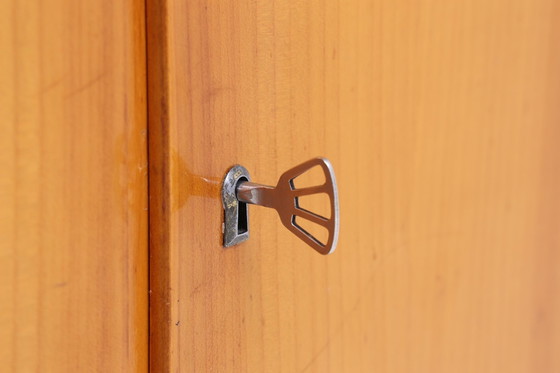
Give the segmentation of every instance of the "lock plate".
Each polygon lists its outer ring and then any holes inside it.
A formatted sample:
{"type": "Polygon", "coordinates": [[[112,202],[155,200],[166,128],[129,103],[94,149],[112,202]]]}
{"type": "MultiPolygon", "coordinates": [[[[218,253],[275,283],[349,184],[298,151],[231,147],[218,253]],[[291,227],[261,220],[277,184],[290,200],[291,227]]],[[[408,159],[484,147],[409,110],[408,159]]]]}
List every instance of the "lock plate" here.
{"type": "Polygon", "coordinates": [[[234,165],[227,173],[224,179],[222,187],[222,200],[224,211],[224,220],[222,228],[223,232],[223,246],[228,247],[233,246],[245,241],[249,238],[248,212],[247,203],[238,200],[236,194],[237,187],[240,183],[250,181],[250,177],[246,168],[240,165],[234,165]]]}

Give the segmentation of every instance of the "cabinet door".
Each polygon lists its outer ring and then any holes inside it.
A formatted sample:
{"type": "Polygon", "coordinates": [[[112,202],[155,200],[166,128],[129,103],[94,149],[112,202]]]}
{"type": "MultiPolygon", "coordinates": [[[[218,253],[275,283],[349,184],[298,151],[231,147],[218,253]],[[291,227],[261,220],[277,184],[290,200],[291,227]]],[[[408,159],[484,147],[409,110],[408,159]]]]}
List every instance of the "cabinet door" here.
{"type": "Polygon", "coordinates": [[[77,1],[50,0],[36,1],[0,0],[0,372],[146,372],[148,367],[148,307],[147,144],[144,1],[81,0],[77,1]]]}
{"type": "Polygon", "coordinates": [[[384,1],[244,1],[148,0],[151,288],[151,371],[220,372],[549,372],[560,370],[560,275],[557,269],[560,258],[560,147],[560,49],[560,11],[555,1],[487,0],[463,2],[390,0],[384,1]],[[223,216],[220,194],[221,178],[234,163],[248,168],[254,181],[273,185],[283,171],[316,155],[330,158],[338,178],[341,223],[339,247],[333,255],[320,256],[285,229],[272,210],[250,206],[250,240],[236,247],[222,248],[221,228],[223,216]]]}

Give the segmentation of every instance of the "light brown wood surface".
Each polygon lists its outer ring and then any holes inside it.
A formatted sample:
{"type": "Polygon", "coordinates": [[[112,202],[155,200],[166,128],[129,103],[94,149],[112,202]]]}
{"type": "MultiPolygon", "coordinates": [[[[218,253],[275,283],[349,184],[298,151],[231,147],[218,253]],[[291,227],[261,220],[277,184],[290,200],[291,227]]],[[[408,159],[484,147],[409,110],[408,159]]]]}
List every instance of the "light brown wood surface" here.
{"type": "Polygon", "coordinates": [[[123,372],[146,371],[148,366],[147,299],[147,175],[146,98],[144,4],[140,1],[59,0],[33,1],[8,0],[0,2],[0,359],[0,372],[123,372]]]}
{"type": "Polygon", "coordinates": [[[555,0],[398,1],[230,1],[148,0],[151,223],[151,371],[204,372],[556,372],[560,370],[560,196],[560,49],[560,8],[555,0]],[[335,254],[323,258],[284,229],[273,210],[250,207],[250,240],[236,248],[221,248],[222,211],[218,182],[232,164],[246,165],[255,182],[274,184],[282,171],[319,154],[332,160],[339,183],[341,214],[340,244],[335,254]]]}

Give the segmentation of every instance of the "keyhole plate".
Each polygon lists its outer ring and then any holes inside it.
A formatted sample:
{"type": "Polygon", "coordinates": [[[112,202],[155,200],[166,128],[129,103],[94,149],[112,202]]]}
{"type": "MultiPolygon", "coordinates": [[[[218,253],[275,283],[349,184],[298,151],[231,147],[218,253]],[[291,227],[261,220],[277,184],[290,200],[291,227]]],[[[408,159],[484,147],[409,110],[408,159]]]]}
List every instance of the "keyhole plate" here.
{"type": "Polygon", "coordinates": [[[241,182],[250,181],[250,177],[247,169],[240,165],[234,165],[227,173],[224,179],[222,189],[222,201],[224,209],[224,222],[222,226],[223,234],[223,246],[228,247],[233,246],[245,241],[249,238],[249,232],[248,209],[246,203],[238,201],[236,194],[237,185],[241,182]]]}

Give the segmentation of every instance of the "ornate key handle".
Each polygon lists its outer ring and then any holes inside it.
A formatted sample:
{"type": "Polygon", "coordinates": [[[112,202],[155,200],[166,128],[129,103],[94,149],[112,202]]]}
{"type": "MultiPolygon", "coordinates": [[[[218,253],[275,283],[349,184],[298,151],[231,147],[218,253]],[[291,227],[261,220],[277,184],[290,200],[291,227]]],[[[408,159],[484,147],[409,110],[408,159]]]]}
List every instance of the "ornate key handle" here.
{"type": "Polygon", "coordinates": [[[244,241],[248,238],[248,214],[246,204],[258,205],[275,209],[285,227],[310,246],[320,253],[325,255],[333,252],[337,246],[339,227],[339,213],[338,194],[334,172],[329,161],[324,158],[315,158],[301,164],[287,171],[280,177],[276,187],[269,186],[250,182],[249,174],[245,168],[238,165],[231,168],[224,180],[222,194],[225,213],[224,232],[224,246],[231,246],[244,241]],[[330,211],[330,218],[325,217],[303,208],[299,205],[299,198],[304,196],[323,193],[329,197],[330,211]],[[325,182],[321,185],[299,188],[294,187],[294,179],[317,166],[320,167],[325,177],[325,182]],[[327,242],[322,242],[316,237],[297,224],[296,217],[324,227],[328,232],[327,242]]]}

